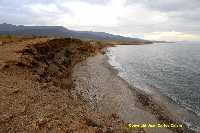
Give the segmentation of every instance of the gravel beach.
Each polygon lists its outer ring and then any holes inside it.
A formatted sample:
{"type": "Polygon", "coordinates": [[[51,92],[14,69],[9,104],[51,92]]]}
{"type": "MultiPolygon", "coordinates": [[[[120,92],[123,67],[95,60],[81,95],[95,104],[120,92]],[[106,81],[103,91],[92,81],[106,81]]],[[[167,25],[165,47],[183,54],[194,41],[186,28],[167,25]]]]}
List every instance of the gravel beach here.
{"type": "MultiPolygon", "coordinates": [[[[75,87],[73,91],[76,94],[80,95],[83,99],[87,101],[92,105],[94,109],[100,112],[107,114],[115,113],[119,115],[121,119],[128,123],[143,124],[170,123],[174,123],[181,124],[176,119],[171,117],[172,115],[169,111],[160,105],[157,105],[151,98],[151,97],[141,92],[136,89],[130,87],[129,84],[117,75],[119,73],[114,69],[112,67],[108,62],[108,57],[105,55],[99,54],[94,57],[89,57],[86,61],[82,62],[75,66],[72,76],[74,80],[75,87]]],[[[187,132],[192,132],[185,126],[182,128],[169,128],[171,129],[165,128],[144,128],[145,131],[154,133],[158,133],[187,132]]]]}

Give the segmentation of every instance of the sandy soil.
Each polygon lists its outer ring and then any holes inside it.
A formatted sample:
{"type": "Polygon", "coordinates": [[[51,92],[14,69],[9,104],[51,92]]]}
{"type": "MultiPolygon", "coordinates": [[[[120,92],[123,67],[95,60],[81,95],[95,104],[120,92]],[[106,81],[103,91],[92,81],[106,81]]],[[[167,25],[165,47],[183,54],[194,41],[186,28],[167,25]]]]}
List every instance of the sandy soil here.
{"type": "MultiPolygon", "coordinates": [[[[92,105],[95,110],[102,112],[106,114],[110,114],[114,112],[118,114],[125,122],[130,123],[144,124],[169,123],[181,123],[177,122],[177,120],[172,118],[170,112],[166,109],[160,105],[156,104],[150,97],[142,92],[136,91],[136,89],[129,86],[124,80],[117,76],[117,71],[110,66],[107,61],[107,56],[100,54],[94,57],[91,57],[78,65],[76,65],[73,71],[73,78],[75,83],[74,94],[81,96],[92,105]]],[[[160,133],[172,133],[170,132],[187,133],[192,132],[185,127],[183,128],[174,129],[160,128],[144,128],[145,132],[160,133]]]]}

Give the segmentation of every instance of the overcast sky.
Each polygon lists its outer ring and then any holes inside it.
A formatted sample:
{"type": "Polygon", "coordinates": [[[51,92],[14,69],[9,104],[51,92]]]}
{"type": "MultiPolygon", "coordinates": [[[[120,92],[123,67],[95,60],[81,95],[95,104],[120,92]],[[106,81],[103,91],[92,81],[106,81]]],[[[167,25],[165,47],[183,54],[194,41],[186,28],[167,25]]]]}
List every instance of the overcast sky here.
{"type": "Polygon", "coordinates": [[[4,22],[13,24],[34,25],[60,25],[70,29],[81,30],[85,30],[100,31],[134,37],[139,37],[147,39],[162,40],[200,40],[200,0],[0,0],[0,23],[4,22]]]}

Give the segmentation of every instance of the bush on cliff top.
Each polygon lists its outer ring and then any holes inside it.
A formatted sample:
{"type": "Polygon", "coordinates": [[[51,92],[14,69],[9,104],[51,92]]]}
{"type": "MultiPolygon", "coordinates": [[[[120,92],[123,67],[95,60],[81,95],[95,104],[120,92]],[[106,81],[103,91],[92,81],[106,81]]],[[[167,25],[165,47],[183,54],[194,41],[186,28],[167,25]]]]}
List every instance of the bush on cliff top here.
{"type": "Polygon", "coordinates": [[[68,65],[71,64],[71,58],[72,52],[67,48],[65,48],[64,51],[64,59],[63,63],[68,65]]]}

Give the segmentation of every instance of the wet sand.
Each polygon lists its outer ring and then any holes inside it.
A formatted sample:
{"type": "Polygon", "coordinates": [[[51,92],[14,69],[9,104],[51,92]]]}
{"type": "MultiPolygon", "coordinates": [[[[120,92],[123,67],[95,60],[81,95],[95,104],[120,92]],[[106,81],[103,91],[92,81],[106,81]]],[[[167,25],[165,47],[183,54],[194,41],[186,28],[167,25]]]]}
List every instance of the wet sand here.
{"type": "MultiPolygon", "coordinates": [[[[124,80],[118,76],[118,72],[110,66],[108,62],[108,58],[106,55],[98,54],[97,56],[88,58],[86,61],[82,62],[75,66],[72,76],[74,80],[74,84],[75,86],[73,92],[77,95],[79,95],[86,101],[96,110],[105,114],[109,114],[116,113],[120,116],[121,119],[128,123],[139,124],[154,124],[163,123],[167,124],[170,123],[177,124],[181,123],[162,105],[160,105],[159,101],[157,102],[152,99],[152,97],[137,89],[132,87],[124,80]]],[[[171,133],[176,132],[180,133],[184,132],[187,133],[192,132],[184,124],[182,128],[169,128],[171,129],[163,128],[144,128],[145,132],[160,133],[171,133]]]]}

